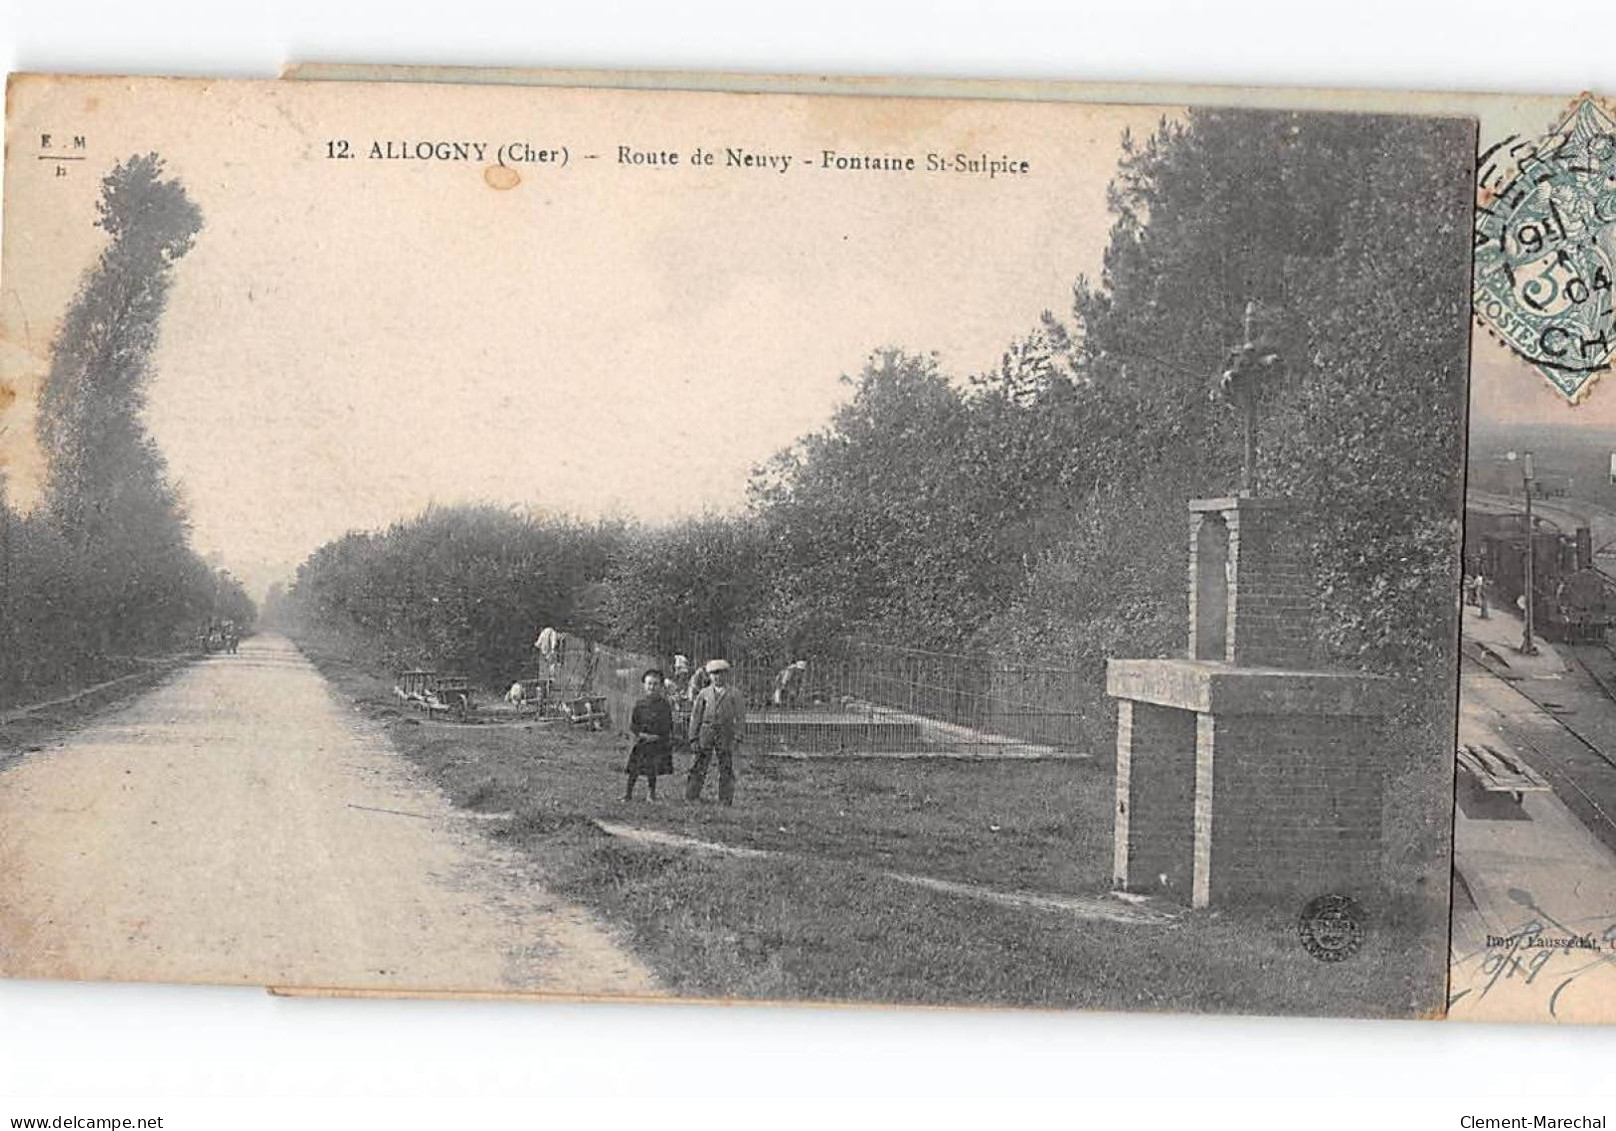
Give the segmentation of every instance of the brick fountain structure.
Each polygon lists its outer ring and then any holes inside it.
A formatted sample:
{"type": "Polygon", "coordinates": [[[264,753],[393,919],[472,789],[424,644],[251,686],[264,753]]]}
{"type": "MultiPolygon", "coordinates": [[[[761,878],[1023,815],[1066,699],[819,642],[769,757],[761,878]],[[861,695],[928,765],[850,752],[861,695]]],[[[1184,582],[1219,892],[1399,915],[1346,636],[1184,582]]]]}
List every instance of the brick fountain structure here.
{"type": "MultiPolygon", "coordinates": [[[[1363,893],[1379,874],[1384,767],[1380,752],[1387,719],[1394,707],[1393,684],[1383,677],[1309,668],[1313,595],[1306,558],[1306,522],[1292,500],[1242,496],[1190,501],[1189,649],[1183,659],[1113,659],[1108,662],[1107,692],[1118,701],[1114,885],[1122,890],[1168,894],[1198,907],[1230,901],[1363,893]]],[[[1247,386],[1247,485],[1254,479],[1254,388],[1247,386]]]]}

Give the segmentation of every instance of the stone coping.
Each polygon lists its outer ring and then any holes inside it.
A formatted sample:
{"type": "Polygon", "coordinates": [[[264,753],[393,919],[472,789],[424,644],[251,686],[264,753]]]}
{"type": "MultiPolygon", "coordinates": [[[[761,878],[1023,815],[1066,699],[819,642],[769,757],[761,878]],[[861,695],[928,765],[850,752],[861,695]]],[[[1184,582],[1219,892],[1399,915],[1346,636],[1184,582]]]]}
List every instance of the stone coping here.
{"type": "Polygon", "coordinates": [[[1350,672],[1243,667],[1219,661],[1179,659],[1111,659],[1107,665],[1107,693],[1113,697],[1189,711],[1219,715],[1383,716],[1396,709],[1396,684],[1387,677],[1350,672]]]}
{"type": "Polygon", "coordinates": [[[1192,499],[1188,500],[1188,508],[1192,513],[1213,512],[1223,512],[1237,510],[1277,510],[1297,507],[1296,501],[1290,498],[1249,496],[1228,496],[1224,497],[1192,499]]]}

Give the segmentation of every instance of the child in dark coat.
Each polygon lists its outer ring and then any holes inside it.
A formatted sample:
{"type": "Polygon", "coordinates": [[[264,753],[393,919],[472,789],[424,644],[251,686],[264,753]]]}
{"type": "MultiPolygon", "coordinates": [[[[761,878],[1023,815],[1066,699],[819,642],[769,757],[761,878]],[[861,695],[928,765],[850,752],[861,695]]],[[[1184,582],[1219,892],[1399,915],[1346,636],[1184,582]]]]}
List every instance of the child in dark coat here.
{"type": "Polygon", "coordinates": [[[637,702],[632,712],[631,725],[636,741],[630,753],[626,769],[628,777],[625,800],[632,800],[636,780],[642,775],[646,777],[649,798],[655,800],[658,775],[673,773],[672,748],[673,717],[671,705],[664,693],[665,679],[663,672],[657,669],[649,669],[642,675],[642,686],[645,693],[637,702]]]}

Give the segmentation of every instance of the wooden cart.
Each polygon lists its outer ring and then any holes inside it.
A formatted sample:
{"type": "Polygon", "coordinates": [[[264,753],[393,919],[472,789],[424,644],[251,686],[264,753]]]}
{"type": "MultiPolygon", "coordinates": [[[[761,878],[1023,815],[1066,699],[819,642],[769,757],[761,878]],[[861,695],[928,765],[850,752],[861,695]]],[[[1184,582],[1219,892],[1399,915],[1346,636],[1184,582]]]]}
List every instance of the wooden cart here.
{"type": "Polygon", "coordinates": [[[1457,753],[1459,767],[1476,787],[1487,793],[1510,793],[1516,802],[1521,802],[1526,792],[1545,792],[1551,788],[1545,779],[1514,752],[1488,742],[1460,742],[1457,753]]]}
{"type": "Polygon", "coordinates": [[[608,700],[606,696],[584,696],[567,701],[565,705],[568,721],[572,724],[586,727],[591,730],[603,730],[609,722],[608,700]]]}
{"type": "Polygon", "coordinates": [[[469,681],[466,677],[457,675],[443,675],[431,669],[413,669],[399,674],[393,691],[409,706],[431,716],[452,714],[463,720],[473,711],[473,699],[469,681]]]}

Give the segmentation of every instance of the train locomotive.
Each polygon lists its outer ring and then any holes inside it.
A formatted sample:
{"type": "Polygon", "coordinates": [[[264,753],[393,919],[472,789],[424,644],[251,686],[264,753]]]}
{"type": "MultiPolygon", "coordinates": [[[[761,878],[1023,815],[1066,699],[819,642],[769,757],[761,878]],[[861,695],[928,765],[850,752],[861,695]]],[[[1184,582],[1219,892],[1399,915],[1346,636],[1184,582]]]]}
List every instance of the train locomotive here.
{"type": "MultiPolygon", "coordinates": [[[[1616,621],[1616,579],[1595,566],[1590,528],[1579,527],[1569,536],[1547,522],[1540,522],[1532,536],[1535,629],[1547,640],[1574,643],[1599,643],[1616,621]]],[[[1516,608],[1524,592],[1527,536],[1523,514],[1466,510],[1466,574],[1485,576],[1493,602],[1516,608]]]]}

